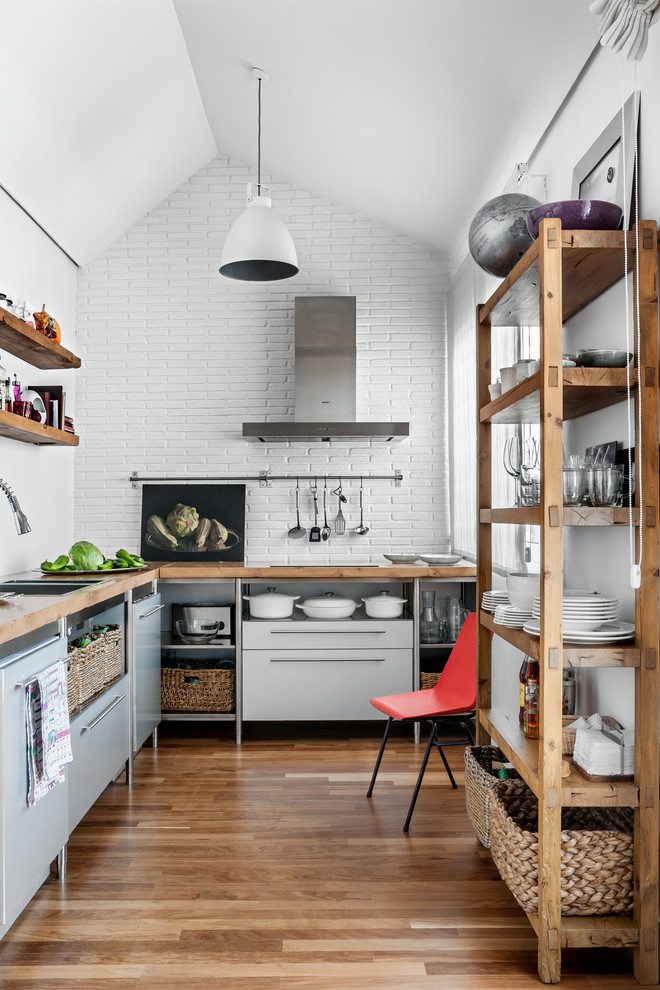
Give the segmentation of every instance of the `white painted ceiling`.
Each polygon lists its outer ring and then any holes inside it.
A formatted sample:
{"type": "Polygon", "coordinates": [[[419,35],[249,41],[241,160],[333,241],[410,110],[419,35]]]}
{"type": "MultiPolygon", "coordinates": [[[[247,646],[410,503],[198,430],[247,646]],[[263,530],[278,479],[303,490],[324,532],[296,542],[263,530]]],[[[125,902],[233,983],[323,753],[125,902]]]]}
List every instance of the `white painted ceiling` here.
{"type": "Polygon", "coordinates": [[[271,75],[262,95],[262,170],[388,225],[459,260],[467,253],[467,228],[479,205],[500,192],[516,164],[526,160],[597,42],[598,19],[589,13],[586,0],[89,0],[2,0],[4,52],[0,64],[0,102],[4,149],[0,161],[0,182],[79,263],[88,262],[216,154],[246,161],[256,169],[257,87],[249,69],[257,64],[271,75]]]}

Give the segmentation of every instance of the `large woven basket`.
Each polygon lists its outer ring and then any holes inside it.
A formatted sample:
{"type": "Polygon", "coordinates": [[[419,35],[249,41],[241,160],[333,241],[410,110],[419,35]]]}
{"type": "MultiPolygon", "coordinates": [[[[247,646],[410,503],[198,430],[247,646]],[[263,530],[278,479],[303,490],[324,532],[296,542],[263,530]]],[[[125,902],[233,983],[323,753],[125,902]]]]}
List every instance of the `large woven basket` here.
{"type": "Polygon", "coordinates": [[[420,671],[420,689],[429,689],[435,686],[440,676],[440,672],[428,672],[420,671]]]}
{"type": "MultiPolygon", "coordinates": [[[[561,914],[566,915],[598,915],[627,912],[631,909],[633,900],[633,812],[627,808],[593,808],[567,807],[562,809],[561,853],[561,914]]],[[[490,798],[490,822],[491,854],[501,876],[525,912],[538,913],[538,804],[535,796],[523,781],[499,781],[492,790],[490,798]]]]}
{"type": "Polygon", "coordinates": [[[161,707],[163,711],[220,713],[233,711],[235,691],[235,671],[231,669],[187,669],[163,668],[161,672],[161,707]]]}
{"type": "MultiPolygon", "coordinates": [[[[498,781],[498,768],[494,769],[493,763],[505,763],[505,757],[497,747],[489,746],[466,747],[464,755],[465,765],[465,790],[466,810],[480,843],[488,849],[491,845],[489,821],[490,817],[490,795],[493,788],[498,781]]],[[[520,779],[514,768],[507,768],[508,779],[520,779]]]]}
{"type": "Polygon", "coordinates": [[[67,658],[69,707],[70,715],[85,707],[93,697],[103,691],[106,686],[116,680],[123,673],[123,660],[121,644],[122,633],[120,625],[114,625],[107,627],[94,627],[91,642],[84,646],[69,644],[67,658]]]}

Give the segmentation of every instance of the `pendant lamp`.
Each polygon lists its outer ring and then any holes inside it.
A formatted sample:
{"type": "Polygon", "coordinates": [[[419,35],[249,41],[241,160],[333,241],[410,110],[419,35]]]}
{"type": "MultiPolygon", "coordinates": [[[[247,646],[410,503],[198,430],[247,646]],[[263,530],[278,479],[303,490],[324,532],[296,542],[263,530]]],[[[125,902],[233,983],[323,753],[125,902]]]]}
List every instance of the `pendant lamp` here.
{"type": "Polygon", "coordinates": [[[271,197],[263,192],[269,188],[261,184],[261,86],[263,81],[268,81],[268,75],[261,69],[253,68],[252,73],[258,82],[258,171],[256,189],[253,183],[248,184],[247,207],[231,228],[225,241],[219,270],[222,275],[239,281],[256,282],[267,282],[287,279],[297,274],[299,270],[295,246],[288,230],[283,222],[271,208],[271,197]]]}

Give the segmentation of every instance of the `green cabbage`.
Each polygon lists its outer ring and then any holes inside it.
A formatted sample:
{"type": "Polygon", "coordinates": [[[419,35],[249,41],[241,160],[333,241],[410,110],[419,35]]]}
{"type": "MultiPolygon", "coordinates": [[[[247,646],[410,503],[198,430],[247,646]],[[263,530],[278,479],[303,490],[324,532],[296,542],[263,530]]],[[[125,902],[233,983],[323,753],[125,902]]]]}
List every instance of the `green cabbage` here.
{"type": "Polygon", "coordinates": [[[69,549],[69,555],[73,563],[76,570],[95,570],[100,569],[105,560],[104,554],[95,546],[87,541],[78,541],[69,549]]]}

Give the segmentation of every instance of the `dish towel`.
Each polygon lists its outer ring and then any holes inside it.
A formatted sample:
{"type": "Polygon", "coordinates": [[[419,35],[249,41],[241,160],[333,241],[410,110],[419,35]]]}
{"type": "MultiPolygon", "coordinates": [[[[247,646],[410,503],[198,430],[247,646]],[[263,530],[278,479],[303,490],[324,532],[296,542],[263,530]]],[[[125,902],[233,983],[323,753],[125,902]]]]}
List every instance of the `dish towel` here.
{"type": "Polygon", "coordinates": [[[25,689],[27,745],[28,786],[27,805],[34,805],[53,787],[64,781],[64,766],[73,761],[71,748],[67,690],[67,661],[58,661],[28,682],[25,689]]]}

